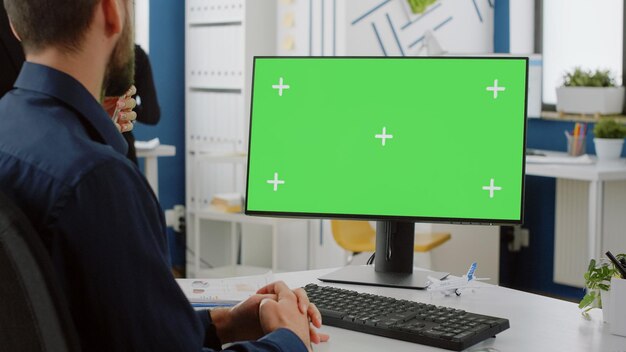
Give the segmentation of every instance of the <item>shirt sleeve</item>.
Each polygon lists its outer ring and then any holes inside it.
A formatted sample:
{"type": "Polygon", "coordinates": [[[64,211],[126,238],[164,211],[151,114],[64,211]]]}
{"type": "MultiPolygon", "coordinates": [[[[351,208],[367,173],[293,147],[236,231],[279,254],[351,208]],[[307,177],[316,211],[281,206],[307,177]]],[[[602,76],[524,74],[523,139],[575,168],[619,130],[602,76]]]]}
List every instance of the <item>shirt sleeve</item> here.
{"type": "Polygon", "coordinates": [[[222,344],[219,338],[216,334],[215,326],[213,325],[209,311],[198,311],[199,317],[208,328],[209,332],[206,336],[205,346],[209,348],[203,351],[209,352],[214,351],[247,351],[251,352],[260,351],[275,351],[296,352],[300,351],[305,352],[309,351],[299,337],[289,329],[279,329],[265,336],[257,341],[237,343],[229,346],[226,350],[221,350],[222,344]]]}
{"type": "Polygon", "coordinates": [[[135,45],[135,84],[140,103],[134,110],[137,114],[137,121],[151,125],[157,124],[160,120],[161,113],[151,67],[148,55],[145,52],[139,45],[135,45]]]}
{"type": "MultiPolygon", "coordinates": [[[[52,219],[54,231],[50,243],[54,266],[62,273],[61,285],[67,296],[83,349],[90,351],[205,351],[209,348],[218,349],[220,343],[208,313],[194,311],[170,272],[168,260],[163,212],[149,186],[136,167],[125,159],[107,163],[93,169],[59,203],[58,219],[52,219]]],[[[235,345],[233,351],[307,351],[301,348],[294,348],[296,336],[290,331],[277,331],[257,341],[235,345]]]]}

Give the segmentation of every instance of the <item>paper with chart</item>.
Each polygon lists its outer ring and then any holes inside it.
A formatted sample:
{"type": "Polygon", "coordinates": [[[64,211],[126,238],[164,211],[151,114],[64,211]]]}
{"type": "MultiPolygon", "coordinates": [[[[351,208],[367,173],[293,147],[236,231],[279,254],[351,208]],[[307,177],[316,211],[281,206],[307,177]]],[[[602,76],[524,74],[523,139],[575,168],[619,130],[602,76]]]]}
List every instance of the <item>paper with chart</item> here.
{"type": "Polygon", "coordinates": [[[260,275],[241,277],[213,279],[178,279],[176,280],[186,296],[191,303],[207,303],[219,305],[233,305],[248,298],[253,295],[261,288],[274,281],[274,276],[271,272],[266,274],[260,275]]]}

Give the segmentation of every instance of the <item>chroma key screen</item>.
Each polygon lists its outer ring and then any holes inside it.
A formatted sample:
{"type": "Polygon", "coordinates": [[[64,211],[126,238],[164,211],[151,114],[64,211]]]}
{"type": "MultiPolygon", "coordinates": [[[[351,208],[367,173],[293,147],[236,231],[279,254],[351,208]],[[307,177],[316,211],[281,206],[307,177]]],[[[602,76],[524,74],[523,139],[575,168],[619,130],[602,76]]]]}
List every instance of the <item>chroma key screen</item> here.
{"type": "Polygon", "coordinates": [[[254,62],[246,203],[246,213],[252,215],[422,220],[487,223],[520,223],[522,215],[525,145],[527,78],[527,58],[461,57],[415,58],[300,57],[296,58],[257,57],[254,62]]]}

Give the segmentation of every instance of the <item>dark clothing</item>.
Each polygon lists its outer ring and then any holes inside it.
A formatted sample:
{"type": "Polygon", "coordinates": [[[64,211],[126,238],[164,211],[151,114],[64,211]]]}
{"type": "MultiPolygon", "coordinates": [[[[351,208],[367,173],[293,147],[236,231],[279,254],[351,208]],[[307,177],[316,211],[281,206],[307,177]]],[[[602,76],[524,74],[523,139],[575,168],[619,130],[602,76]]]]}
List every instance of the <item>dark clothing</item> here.
{"type": "Polygon", "coordinates": [[[6,12],[2,2],[0,2],[0,98],[7,92],[12,89],[19,72],[24,61],[24,54],[20,42],[16,39],[11,30],[6,12]]]}
{"type": "MultiPolygon", "coordinates": [[[[150,63],[147,54],[140,46],[135,44],[135,84],[138,93],[135,97],[139,103],[134,110],[137,114],[137,121],[143,123],[150,125],[156,125],[160,119],[160,111],[150,63]]],[[[5,94],[12,89],[15,81],[25,60],[24,52],[20,43],[12,33],[6,11],[0,0],[0,98],[5,94]]],[[[134,144],[135,138],[132,131],[122,133],[128,145],[127,157],[137,165],[137,158],[134,144]]]]}
{"type": "MultiPolygon", "coordinates": [[[[135,97],[138,103],[134,110],[137,114],[137,121],[149,125],[156,125],[160,119],[160,111],[150,63],[148,56],[145,52],[139,45],[135,45],[135,84],[138,93],[135,97]]],[[[135,138],[132,131],[122,134],[128,143],[129,149],[126,156],[137,165],[137,158],[134,144],[135,138]]]]}
{"type": "MultiPolygon", "coordinates": [[[[77,80],[66,74],[48,67],[26,62],[13,89],[0,100],[0,190],[14,200],[28,217],[41,237],[50,255],[63,292],[67,299],[84,351],[200,351],[203,347],[220,348],[208,311],[194,311],[173,278],[168,266],[164,216],[158,202],[138,168],[125,157],[127,145],[102,107],[77,80]]],[[[306,351],[305,346],[292,331],[281,329],[258,341],[242,343],[232,348],[238,351],[306,351]]]]}

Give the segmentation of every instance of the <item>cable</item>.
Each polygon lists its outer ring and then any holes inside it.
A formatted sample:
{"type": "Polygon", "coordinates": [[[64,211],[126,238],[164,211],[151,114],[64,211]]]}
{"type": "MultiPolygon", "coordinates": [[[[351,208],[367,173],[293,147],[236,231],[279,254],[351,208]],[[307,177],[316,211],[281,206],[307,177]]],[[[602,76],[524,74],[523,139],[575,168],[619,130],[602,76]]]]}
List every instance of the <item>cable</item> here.
{"type": "MultiPolygon", "coordinates": [[[[204,260],[200,257],[199,260],[201,264],[203,264],[209,268],[214,268],[214,266],[204,260]]],[[[188,247],[186,249],[188,253],[195,257],[195,252],[193,251],[188,247]]]]}
{"type": "Polygon", "coordinates": [[[372,265],[374,263],[375,255],[376,253],[374,252],[367,261],[366,264],[367,265],[372,265]]]}

